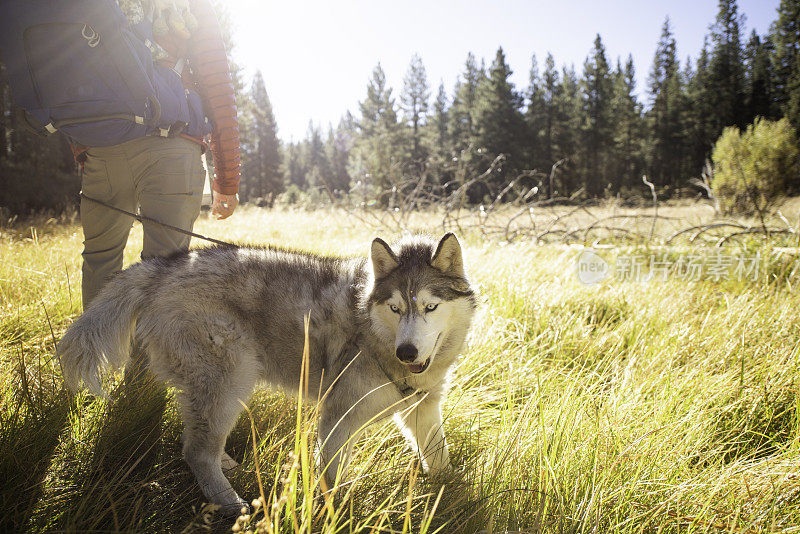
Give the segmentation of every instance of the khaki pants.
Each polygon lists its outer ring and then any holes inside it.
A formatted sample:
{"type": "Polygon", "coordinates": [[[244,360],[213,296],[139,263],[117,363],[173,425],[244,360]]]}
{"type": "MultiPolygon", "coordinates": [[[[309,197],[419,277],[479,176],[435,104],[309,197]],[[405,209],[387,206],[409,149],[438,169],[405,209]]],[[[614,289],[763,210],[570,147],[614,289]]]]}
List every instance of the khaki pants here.
{"type": "MultiPolygon", "coordinates": [[[[93,148],[88,151],[82,179],[82,190],[85,195],[133,213],[138,210],[143,215],[180,228],[191,230],[200,210],[205,173],[201,160],[201,149],[198,144],[183,138],[144,137],[111,147],[93,148]]],[[[111,274],[122,269],[123,251],[133,222],[132,218],[86,199],[82,199],[80,209],[84,238],[82,292],[84,309],[91,302],[111,274]]],[[[161,256],[188,249],[190,237],[154,224],[145,222],[143,226],[144,233],[142,259],[161,256]]]]}

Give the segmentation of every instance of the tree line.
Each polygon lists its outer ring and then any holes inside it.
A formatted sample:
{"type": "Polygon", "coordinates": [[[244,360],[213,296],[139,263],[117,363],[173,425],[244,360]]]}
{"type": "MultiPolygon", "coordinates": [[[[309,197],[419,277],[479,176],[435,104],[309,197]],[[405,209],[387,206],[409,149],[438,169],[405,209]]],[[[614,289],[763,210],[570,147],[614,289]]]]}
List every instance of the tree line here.
{"type": "MultiPolygon", "coordinates": [[[[428,184],[442,191],[486,170],[497,155],[504,154],[502,165],[494,167],[487,183],[500,187],[524,172],[539,189],[540,198],[650,194],[641,184],[645,173],[664,197],[698,191],[689,187],[690,179],[699,176],[725,126],[745,127],[759,117],[770,119],[788,118],[795,128],[800,127],[800,0],[782,0],[768,33],[743,35],[744,17],[734,0],[720,0],[718,12],[698,56],[679,59],[670,18],[665,19],[647,80],[644,102],[638,95],[633,58],[611,60],[599,34],[579,72],[571,65],[557,65],[554,55],[530,59],[528,86],[518,89],[510,80],[512,70],[501,47],[489,65],[469,53],[455,87],[449,91],[441,83],[435,91],[430,86],[422,58],[414,54],[398,94],[389,86],[380,64],[373,71],[358,109],[345,114],[337,126],[324,130],[310,122],[306,139],[278,147],[277,130],[261,76],[257,75],[245,100],[252,102],[259,115],[249,114],[254,134],[259,127],[269,137],[253,136],[243,156],[260,170],[242,178],[260,198],[273,197],[284,190],[309,192],[321,199],[349,195],[384,204],[391,189],[428,184]]],[[[489,191],[477,186],[470,191],[470,200],[481,203],[489,191]]]]}
{"type": "MultiPolygon", "coordinates": [[[[697,57],[678,58],[670,19],[664,21],[649,74],[644,99],[639,99],[633,58],[609,58],[599,34],[579,71],[572,65],[557,65],[554,55],[530,59],[528,85],[519,89],[510,80],[512,70],[501,47],[489,64],[469,53],[454,88],[431,87],[421,56],[413,56],[398,94],[389,86],[380,64],[373,69],[358,109],[347,112],[337,125],[324,130],[311,121],[305,140],[280,144],[278,130],[263,76],[259,73],[246,85],[239,67],[233,66],[239,99],[242,152],[241,200],[269,204],[282,193],[288,201],[306,195],[322,201],[346,198],[385,205],[391,192],[415,186],[443,193],[490,169],[487,179],[469,190],[469,200],[482,203],[494,185],[494,192],[523,173],[530,187],[538,186],[540,198],[643,195],[641,176],[646,174],[664,197],[689,191],[689,179],[698,176],[725,126],[744,127],[758,117],[773,119],[787,117],[795,128],[800,127],[800,0],[781,0],[773,25],[765,34],[743,35],[744,18],[734,0],[720,0],[718,14],[697,57]],[[490,165],[502,153],[502,164],[490,165]]],[[[15,213],[44,208],[58,209],[75,201],[79,183],[68,145],[60,135],[41,140],[21,129],[0,64],[0,207],[15,213]]],[[[229,47],[233,44],[226,15],[222,24],[229,47]]]]}

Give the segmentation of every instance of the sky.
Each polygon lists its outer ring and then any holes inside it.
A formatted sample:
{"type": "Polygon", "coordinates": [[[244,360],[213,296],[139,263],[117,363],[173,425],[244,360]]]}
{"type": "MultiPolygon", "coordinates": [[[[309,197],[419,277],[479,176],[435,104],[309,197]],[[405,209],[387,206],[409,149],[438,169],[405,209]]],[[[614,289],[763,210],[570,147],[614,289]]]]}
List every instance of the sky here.
{"type": "MultiPolygon", "coordinates": [[[[718,0],[410,0],[395,2],[376,0],[305,1],[301,0],[224,0],[230,9],[234,44],[233,57],[243,67],[248,80],[258,69],[262,72],[278,126],[278,136],[285,142],[305,138],[310,121],[324,129],[336,125],[347,110],[357,113],[359,101],[364,99],[373,68],[380,62],[397,103],[409,62],[415,53],[420,55],[426,68],[433,101],[441,81],[450,97],[470,51],[490,65],[499,46],[503,47],[517,90],[524,90],[528,84],[532,55],[536,54],[541,72],[547,52],[553,53],[557,65],[574,64],[578,76],[598,32],[603,40],[609,62],[615,65],[617,57],[633,56],[639,90],[642,100],[657,43],[665,17],[669,15],[682,65],[688,55],[695,60],[718,10],[718,0]]],[[[753,29],[763,36],[775,19],[779,0],[738,0],[739,12],[746,16],[743,34],[745,43],[753,29]]]]}

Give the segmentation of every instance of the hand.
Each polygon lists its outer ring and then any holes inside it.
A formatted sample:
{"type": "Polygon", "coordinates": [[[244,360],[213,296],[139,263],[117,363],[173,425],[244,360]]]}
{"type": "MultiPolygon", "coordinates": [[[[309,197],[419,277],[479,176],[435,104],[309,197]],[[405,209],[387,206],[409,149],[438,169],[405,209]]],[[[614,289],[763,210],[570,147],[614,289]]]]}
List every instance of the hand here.
{"type": "Polygon", "coordinates": [[[211,213],[219,220],[225,219],[231,215],[232,215],[239,202],[238,196],[237,194],[227,195],[220,193],[215,190],[212,190],[212,206],[211,213]]]}

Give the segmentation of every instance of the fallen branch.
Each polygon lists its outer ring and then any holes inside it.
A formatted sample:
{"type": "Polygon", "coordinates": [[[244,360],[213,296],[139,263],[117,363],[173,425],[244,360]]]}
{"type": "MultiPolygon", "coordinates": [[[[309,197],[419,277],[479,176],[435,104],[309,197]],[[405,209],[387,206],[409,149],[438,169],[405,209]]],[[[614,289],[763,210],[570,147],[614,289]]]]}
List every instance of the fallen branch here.
{"type": "Polygon", "coordinates": [[[762,234],[769,238],[771,234],[790,234],[790,230],[763,228],[751,228],[740,232],[735,232],[722,237],[717,241],[715,246],[720,247],[730,239],[745,235],[762,234]]]}

